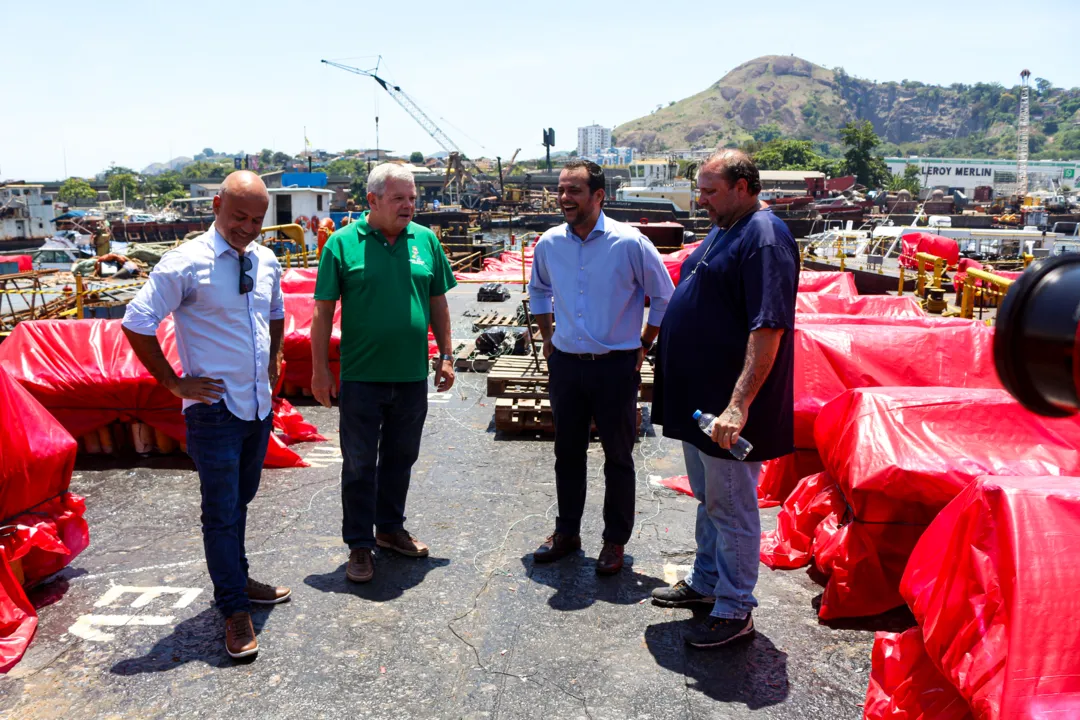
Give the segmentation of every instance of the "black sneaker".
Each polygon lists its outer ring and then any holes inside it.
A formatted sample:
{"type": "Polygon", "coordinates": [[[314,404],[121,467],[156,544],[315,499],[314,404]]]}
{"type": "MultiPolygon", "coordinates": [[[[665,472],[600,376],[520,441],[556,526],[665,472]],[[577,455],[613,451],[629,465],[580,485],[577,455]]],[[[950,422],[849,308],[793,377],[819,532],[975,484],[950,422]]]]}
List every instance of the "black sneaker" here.
{"type": "Polygon", "coordinates": [[[680,580],[673,586],[652,589],[652,599],[655,604],[664,607],[684,607],[698,604],[713,605],[716,600],[712,597],[703,595],[694,590],[684,581],[680,580]]]}
{"type": "Polygon", "coordinates": [[[752,618],[749,613],[745,619],[737,620],[714,617],[710,616],[704,621],[691,626],[684,635],[685,642],[693,647],[704,648],[712,648],[724,646],[735,642],[750,639],[754,636],[755,632],[752,618]]]}

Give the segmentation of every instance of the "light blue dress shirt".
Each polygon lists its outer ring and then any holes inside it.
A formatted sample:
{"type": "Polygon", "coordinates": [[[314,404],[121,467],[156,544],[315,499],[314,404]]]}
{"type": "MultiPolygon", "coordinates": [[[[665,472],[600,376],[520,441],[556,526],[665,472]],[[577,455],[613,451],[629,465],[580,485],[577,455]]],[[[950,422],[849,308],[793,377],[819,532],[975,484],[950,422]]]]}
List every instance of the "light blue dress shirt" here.
{"type": "Polygon", "coordinates": [[[640,348],[645,296],[650,298],[649,324],[658,327],[661,323],[674,287],[655,246],[634,227],[606,218],[601,212],[595,227],[584,240],[579,239],[565,223],[544,233],[535,247],[529,291],[531,310],[534,314],[554,313],[556,326],[552,342],[562,352],[600,354],[616,350],[628,350],[640,348]]]}
{"type": "MultiPolygon", "coordinates": [[[[224,399],[229,410],[242,420],[264,419],[273,409],[268,375],[270,347],[269,321],[284,319],[285,313],[281,285],[281,267],[272,250],[253,242],[244,251],[252,259],[252,269],[247,273],[255,279],[253,291],[243,294],[239,292],[240,257],[212,225],[208,232],[166,253],[126,309],[123,327],[140,334],[151,335],[169,314],[173,313],[178,353],[185,376],[222,379],[225,388],[224,399]]],[[[184,400],[185,409],[198,401],[184,400]]]]}

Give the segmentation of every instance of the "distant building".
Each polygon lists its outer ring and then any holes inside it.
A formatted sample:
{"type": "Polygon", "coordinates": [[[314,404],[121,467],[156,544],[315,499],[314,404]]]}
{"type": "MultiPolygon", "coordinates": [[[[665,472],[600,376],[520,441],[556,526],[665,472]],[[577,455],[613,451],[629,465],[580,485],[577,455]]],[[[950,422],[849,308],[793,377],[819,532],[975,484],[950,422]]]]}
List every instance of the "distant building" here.
{"type": "MultiPolygon", "coordinates": [[[[885,159],[886,165],[893,174],[902,176],[909,165],[919,169],[919,180],[924,188],[942,187],[951,190],[958,189],[971,198],[977,186],[991,186],[998,195],[1009,195],[1016,190],[1016,160],[953,158],[890,157],[885,159]]],[[[1054,181],[1076,189],[1080,170],[1080,161],[1030,160],[1028,164],[1029,191],[1052,190],[1054,181]]]]}
{"type": "Polygon", "coordinates": [[[593,160],[602,166],[620,166],[629,165],[633,163],[635,159],[635,150],[631,147],[610,147],[589,158],[593,160]]]}
{"type": "Polygon", "coordinates": [[[50,237],[53,231],[52,223],[54,215],[54,209],[51,202],[42,196],[43,185],[13,183],[0,186],[0,240],[44,239],[50,237]]]}
{"type": "Polygon", "coordinates": [[[194,183],[189,186],[189,194],[191,198],[210,197],[215,196],[219,191],[222,183],[194,183]]]}
{"type": "Polygon", "coordinates": [[[578,137],[577,152],[580,157],[590,158],[613,146],[611,133],[611,129],[596,124],[578,128],[578,137]]]}

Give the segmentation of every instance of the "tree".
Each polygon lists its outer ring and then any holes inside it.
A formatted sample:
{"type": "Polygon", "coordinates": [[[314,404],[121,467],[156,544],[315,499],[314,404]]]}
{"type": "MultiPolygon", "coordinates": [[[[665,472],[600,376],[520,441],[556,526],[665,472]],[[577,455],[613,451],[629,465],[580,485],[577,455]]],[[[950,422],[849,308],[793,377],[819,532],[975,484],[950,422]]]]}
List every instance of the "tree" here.
{"type": "Polygon", "coordinates": [[[292,160],[292,157],[285,153],[279,151],[274,153],[272,159],[273,164],[277,166],[283,166],[292,160]]]}
{"type": "Polygon", "coordinates": [[[185,166],[181,171],[182,177],[189,179],[219,179],[223,178],[234,169],[231,163],[227,166],[219,162],[209,161],[196,161],[185,166]]]}
{"type": "Polygon", "coordinates": [[[767,123],[750,132],[753,138],[757,142],[764,144],[768,143],[781,137],[782,131],[780,127],[775,123],[767,123]]]}
{"type": "Polygon", "coordinates": [[[58,192],[58,199],[63,202],[70,204],[80,199],[97,199],[97,192],[82,178],[73,177],[67,179],[61,186],[58,192]]]}
{"type": "Polygon", "coordinates": [[[273,165],[274,154],[272,150],[263,148],[259,154],[259,159],[260,167],[264,168],[268,168],[273,165]]]}
{"type": "Polygon", "coordinates": [[[874,151],[881,142],[874,131],[871,121],[850,121],[841,130],[842,141],[847,148],[845,155],[845,172],[855,175],[859,183],[868,187],[877,188],[886,186],[889,180],[889,171],[882,158],[875,156],[874,151]]]}
{"type": "Polygon", "coordinates": [[[908,190],[913,197],[917,195],[921,187],[920,175],[918,166],[909,164],[905,168],[903,175],[893,175],[889,180],[886,187],[889,191],[896,192],[903,190],[908,190]]]}
{"type": "Polygon", "coordinates": [[[765,145],[753,155],[753,160],[760,170],[804,170],[817,171],[834,176],[841,173],[840,163],[828,159],[817,154],[812,141],[785,139],[775,139],[765,145]]]}
{"type": "Polygon", "coordinates": [[[138,174],[135,170],[122,166],[112,165],[101,174],[102,179],[107,180],[116,175],[125,174],[133,176],[137,176],[138,174]]]}
{"type": "Polygon", "coordinates": [[[424,161],[424,156],[422,152],[418,151],[413,151],[410,156],[409,162],[413,164],[422,164],[424,161]]]}
{"type": "Polygon", "coordinates": [[[122,200],[126,197],[129,201],[135,199],[139,194],[139,185],[136,179],[132,174],[126,173],[112,175],[108,180],[108,189],[111,200],[122,200]]]}
{"type": "Polygon", "coordinates": [[[211,157],[215,154],[212,148],[207,147],[202,150],[202,154],[206,156],[207,158],[211,157]]]}

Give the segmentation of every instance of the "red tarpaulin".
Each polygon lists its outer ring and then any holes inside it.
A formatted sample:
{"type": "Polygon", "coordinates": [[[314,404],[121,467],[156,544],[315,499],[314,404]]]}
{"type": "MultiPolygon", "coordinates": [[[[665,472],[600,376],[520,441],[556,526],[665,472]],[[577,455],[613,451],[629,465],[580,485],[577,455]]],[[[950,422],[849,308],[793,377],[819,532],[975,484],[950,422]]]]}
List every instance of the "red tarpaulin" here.
{"type": "Polygon", "coordinates": [[[666,254],[661,254],[661,258],[674,284],[678,286],[681,276],[681,266],[689,256],[700,246],[701,241],[687,245],[675,252],[666,254]]]}
{"type": "Polygon", "coordinates": [[[891,316],[928,317],[914,297],[908,296],[903,297],[879,295],[857,296],[847,296],[830,293],[806,292],[801,291],[796,295],[796,312],[802,314],[816,313],[831,314],[843,314],[855,316],[891,316]]]}
{"type": "Polygon", "coordinates": [[[283,293],[288,294],[292,293],[314,295],[317,273],[317,267],[309,268],[291,268],[284,271],[281,280],[281,288],[283,293]]]}
{"type": "MultiPolygon", "coordinates": [[[[498,256],[484,259],[482,271],[476,272],[455,272],[455,278],[459,280],[466,280],[490,282],[521,282],[523,277],[521,252],[502,252],[498,256]]],[[[533,247],[527,247],[525,251],[525,263],[524,277],[526,282],[530,279],[533,255],[533,247]]]]}
{"type": "Polygon", "coordinates": [[[1026,411],[1003,390],[948,388],[897,388],[853,389],[824,407],[814,429],[826,472],[804,479],[785,504],[776,531],[763,533],[762,561],[771,567],[795,567],[806,563],[812,551],[817,569],[830,576],[819,614],[822,619],[879,614],[901,604],[899,581],[914,545],[937,513],[973,479],[983,474],[1030,475],[1072,474],[1080,471],[1080,420],[1047,420],[1026,411]]]}
{"type": "MultiPolygon", "coordinates": [[[[1080,477],[982,477],[965,488],[933,521],[912,553],[900,589],[919,623],[927,656],[966,700],[978,720],[1013,718],[1080,718],[1080,563],[1080,477]]],[[[1031,455],[1034,445],[1026,452],[1016,443],[1018,453],[1031,455]]]]}
{"type": "Polygon", "coordinates": [[[826,325],[798,324],[795,333],[794,404],[796,448],[814,449],[814,421],[823,406],[850,388],[882,386],[910,387],[935,386],[1001,388],[994,366],[992,348],[993,330],[978,322],[955,326],[909,327],[897,325],[826,325]]]}
{"type": "MultiPolygon", "coordinates": [[[[914,232],[904,234],[901,239],[902,245],[902,252],[899,263],[905,268],[915,268],[917,264],[915,258],[915,254],[921,252],[945,259],[947,267],[956,267],[960,259],[959,254],[959,247],[956,240],[927,232],[914,232]]],[[[932,267],[924,265],[929,271],[932,267]]]]}
{"type": "MultiPolygon", "coordinates": [[[[157,383],[136,357],[124,335],[119,320],[47,320],[20,323],[8,339],[0,344],[0,364],[50,411],[73,436],[79,437],[115,421],[146,423],[178,441],[187,439],[180,399],[157,383]]],[[[268,467],[301,467],[307,465],[276,435],[272,435],[265,462],[268,467]]],[[[157,331],[166,356],[177,372],[181,372],[171,317],[157,331]]]]}
{"type": "Polygon", "coordinates": [[[877,632],[872,651],[871,675],[864,707],[863,720],[974,720],[969,707],[954,687],[953,688],[931,661],[925,650],[920,629],[916,627],[901,633],[877,632]]]}
{"type": "MultiPolygon", "coordinates": [[[[958,270],[953,277],[953,286],[955,292],[960,292],[967,278],[967,269],[983,269],[982,265],[976,261],[969,258],[960,258],[958,266],[958,270]]],[[[1008,279],[1015,280],[1020,277],[1023,273],[1022,271],[1008,271],[992,269],[988,271],[995,275],[1008,279]]],[[[974,283],[975,287],[983,287],[983,281],[976,279],[974,283]]]]}
{"type": "Polygon", "coordinates": [[[0,672],[6,672],[21,658],[36,628],[37,617],[17,575],[21,575],[28,586],[61,569],[89,545],[89,535],[82,498],[67,492],[78,446],[70,434],[20,384],[0,366],[0,528],[0,630],[0,672]]]}
{"type": "Polygon", "coordinates": [[[858,294],[852,273],[835,271],[810,271],[802,270],[799,274],[798,293],[817,293],[838,295],[842,297],[858,296],[858,294]]]}
{"type": "Polygon", "coordinates": [[[28,255],[0,255],[0,263],[7,263],[12,262],[17,264],[18,272],[30,272],[33,268],[32,261],[32,257],[28,255]]]}
{"type": "Polygon", "coordinates": [[[758,483],[758,504],[761,508],[779,506],[788,498],[801,479],[809,475],[820,472],[824,469],[817,450],[798,450],[793,453],[763,463],[758,483]]]}

